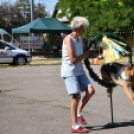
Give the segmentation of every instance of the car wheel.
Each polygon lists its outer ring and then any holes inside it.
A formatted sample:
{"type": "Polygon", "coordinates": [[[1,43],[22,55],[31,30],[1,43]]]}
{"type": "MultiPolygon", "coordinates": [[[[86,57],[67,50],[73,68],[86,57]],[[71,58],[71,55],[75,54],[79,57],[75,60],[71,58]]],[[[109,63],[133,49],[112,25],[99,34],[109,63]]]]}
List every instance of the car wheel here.
{"type": "Polygon", "coordinates": [[[18,56],[15,60],[15,64],[18,65],[25,65],[26,64],[26,60],[24,56],[18,56]]]}

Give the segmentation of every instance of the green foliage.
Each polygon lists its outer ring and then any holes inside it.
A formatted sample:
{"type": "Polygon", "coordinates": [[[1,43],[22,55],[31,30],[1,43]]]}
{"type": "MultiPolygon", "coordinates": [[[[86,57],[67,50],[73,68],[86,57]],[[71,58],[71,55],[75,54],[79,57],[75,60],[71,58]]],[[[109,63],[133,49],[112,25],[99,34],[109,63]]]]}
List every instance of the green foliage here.
{"type": "Polygon", "coordinates": [[[86,31],[85,35],[84,33],[84,38],[90,37],[90,35],[94,36],[96,33],[103,32],[113,32],[111,33],[120,32],[129,32],[134,30],[134,5],[132,0],[76,0],[69,0],[71,1],[65,0],[59,0],[59,2],[57,8],[62,10],[62,12],[58,14],[58,17],[68,16],[70,22],[71,20],[71,19],[77,15],[78,15],[86,17],[89,21],[90,25],[86,31]]]}

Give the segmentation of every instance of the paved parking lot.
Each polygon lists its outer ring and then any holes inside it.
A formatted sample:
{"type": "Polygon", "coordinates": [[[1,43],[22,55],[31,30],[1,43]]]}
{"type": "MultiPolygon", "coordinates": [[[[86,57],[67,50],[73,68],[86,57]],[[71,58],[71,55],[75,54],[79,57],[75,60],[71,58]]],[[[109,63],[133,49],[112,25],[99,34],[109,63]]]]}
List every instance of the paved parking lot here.
{"type": "MultiPolygon", "coordinates": [[[[41,66],[39,67],[25,67],[13,69],[0,69],[0,90],[2,91],[0,94],[0,134],[70,134],[71,122],[71,116],[70,109],[71,97],[68,96],[63,80],[60,76],[60,66],[41,66]]],[[[94,86],[96,93],[83,110],[83,114],[88,123],[85,127],[89,129],[89,133],[94,134],[134,134],[134,107],[129,99],[125,93],[122,87],[119,86],[114,89],[113,98],[114,117],[114,121],[117,122],[122,123],[122,127],[114,128],[107,129],[103,126],[111,121],[110,106],[110,100],[107,96],[105,89],[96,83],[90,78],[89,78],[94,86]]],[[[99,66],[91,66],[97,74],[99,66]]],[[[84,70],[88,73],[86,69],[84,70]]]]}

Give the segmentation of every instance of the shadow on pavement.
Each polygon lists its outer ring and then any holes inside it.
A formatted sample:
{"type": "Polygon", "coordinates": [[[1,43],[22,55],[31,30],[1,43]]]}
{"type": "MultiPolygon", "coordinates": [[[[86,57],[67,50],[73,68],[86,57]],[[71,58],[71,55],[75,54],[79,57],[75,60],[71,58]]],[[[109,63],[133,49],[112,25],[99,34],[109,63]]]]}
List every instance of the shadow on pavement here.
{"type": "MultiPolygon", "coordinates": [[[[84,128],[86,128],[92,130],[92,131],[96,131],[106,129],[113,129],[115,127],[108,127],[110,128],[103,126],[94,126],[90,127],[92,126],[88,127],[88,126],[84,128]]],[[[123,127],[134,126],[134,120],[129,121],[131,122],[120,122],[121,124],[122,125],[118,127],[123,127]]]]}
{"type": "Polygon", "coordinates": [[[134,126],[134,120],[131,120],[131,122],[122,122],[121,125],[122,123],[121,127],[134,126]]]}

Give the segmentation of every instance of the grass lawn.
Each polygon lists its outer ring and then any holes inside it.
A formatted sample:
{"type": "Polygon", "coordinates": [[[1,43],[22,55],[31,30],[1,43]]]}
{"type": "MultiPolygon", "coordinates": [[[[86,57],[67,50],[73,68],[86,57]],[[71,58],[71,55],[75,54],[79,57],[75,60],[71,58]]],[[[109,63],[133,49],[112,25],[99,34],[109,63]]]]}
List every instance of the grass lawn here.
{"type": "Polygon", "coordinates": [[[32,62],[23,66],[14,65],[4,64],[0,64],[0,69],[3,68],[12,68],[25,67],[29,66],[32,67],[37,66],[52,65],[61,65],[61,58],[44,58],[44,56],[33,56],[32,58],[32,62]]]}
{"type": "MultiPolygon", "coordinates": [[[[44,58],[44,56],[33,56],[32,58],[32,62],[23,66],[14,65],[4,64],[0,64],[0,69],[3,68],[12,68],[27,67],[27,66],[31,67],[49,65],[61,65],[61,58],[44,58]]],[[[125,58],[122,58],[116,61],[116,62],[121,63],[127,64],[128,62],[128,57],[123,57],[125,58]]],[[[89,59],[90,63],[93,64],[94,60],[95,59],[89,59]]],[[[102,61],[99,61],[103,63],[103,59],[102,61]]],[[[134,56],[133,57],[134,59],[134,56]]]]}

